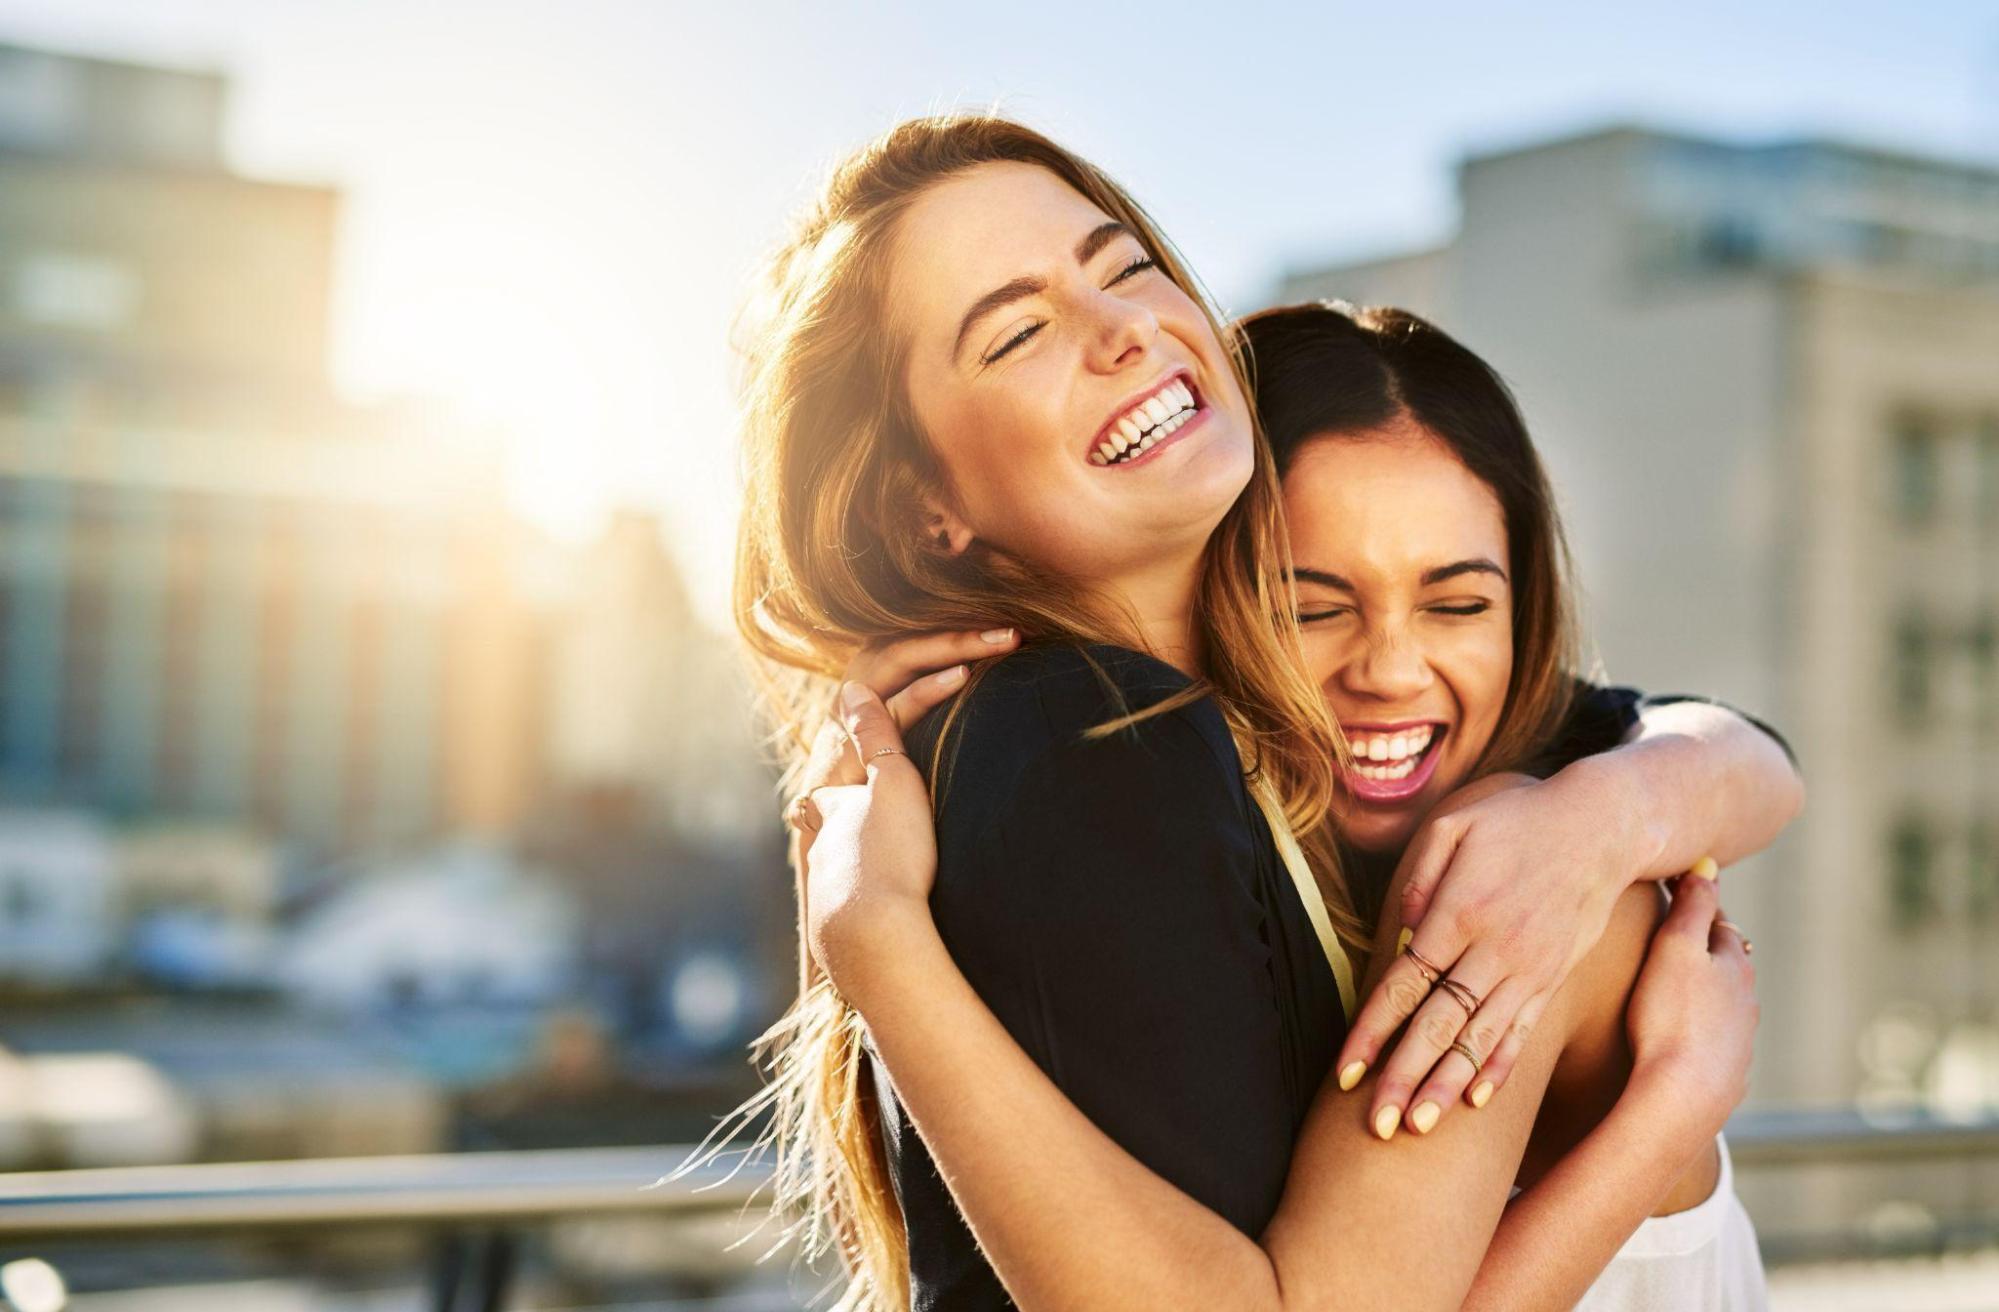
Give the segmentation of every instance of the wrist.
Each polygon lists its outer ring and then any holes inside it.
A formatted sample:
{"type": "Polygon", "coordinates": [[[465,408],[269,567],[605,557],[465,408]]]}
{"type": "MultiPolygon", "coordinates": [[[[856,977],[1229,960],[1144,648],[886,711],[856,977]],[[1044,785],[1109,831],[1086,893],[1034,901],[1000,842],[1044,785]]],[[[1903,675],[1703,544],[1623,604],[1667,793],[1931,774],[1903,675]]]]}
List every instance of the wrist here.
{"type": "Polygon", "coordinates": [[[822,927],[816,951],[837,991],[863,1016],[882,998],[909,987],[908,976],[921,970],[929,949],[944,950],[926,902],[900,897],[882,897],[843,911],[839,924],[822,927]]]}
{"type": "Polygon", "coordinates": [[[1619,1105],[1626,1099],[1661,1133],[1683,1141],[1691,1152],[1720,1131],[1740,1097],[1729,1097],[1708,1074],[1705,1066],[1689,1057],[1677,1054],[1658,1056],[1641,1054],[1636,1060],[1619,1105]]]}
{"type": "Polygon", "coordinates": [[[1630,749],[1619,749],[1574,761],[1547,781],[1556,787],[1565,804],[1597,818],[1608,848],[1608,869],[1614,871],[1618,889],[1651,873],[1666,843],[1656,824],[1654,807],[1636,768],[1626,758],[1630,749]]]}

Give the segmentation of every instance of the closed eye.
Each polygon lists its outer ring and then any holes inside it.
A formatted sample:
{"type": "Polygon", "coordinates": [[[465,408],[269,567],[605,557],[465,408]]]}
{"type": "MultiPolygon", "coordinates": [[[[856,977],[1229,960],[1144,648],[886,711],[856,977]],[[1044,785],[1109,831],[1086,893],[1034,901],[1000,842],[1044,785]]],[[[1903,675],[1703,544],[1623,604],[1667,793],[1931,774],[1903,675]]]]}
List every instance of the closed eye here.
{"type": "Polygon", "coordinates": [[[992,364],[1024,343],[1045,325],[1038,322],[1025,326],[990,353],[980,359],[983,365],[992,364]]]}
{"type": "Polygon", "coordinates": [[[1140,255],[1122,267],[1106,286],[1114,286],[1144,270],[1157,268],[1157,261],[1148,255],[1140,255]]]}
{"type": "Polygon", "coordinates": [[[1489,602],[1479,601],[1457,605],[1440,605],[1429,608],[1437,613],[1458,616],[1473,616],[1486,613],[1491,607],[1489,602]]]}
{"type": "MultiPolygon", "coordinates": [[[[989,365],[996,362],[1023,344],[1043,327],[1045,323],[1033,323],[1022,328],[981,359],[982,365],[989,365]]],[[[1128,262],[1106,283],[1106,288],[1117,285],[1141,272],[1158,267],[1156,259],[1148,255],[1138,255],[1128,262]]]]}
{"type": "Polygon", "coordinates": [[[1327,609],[1315,611],[1301,611],[1296,614],[1297,623],[1303,624],[1335,617],[1352,612],[1350,607],[1333,607],[1327,609]]]}

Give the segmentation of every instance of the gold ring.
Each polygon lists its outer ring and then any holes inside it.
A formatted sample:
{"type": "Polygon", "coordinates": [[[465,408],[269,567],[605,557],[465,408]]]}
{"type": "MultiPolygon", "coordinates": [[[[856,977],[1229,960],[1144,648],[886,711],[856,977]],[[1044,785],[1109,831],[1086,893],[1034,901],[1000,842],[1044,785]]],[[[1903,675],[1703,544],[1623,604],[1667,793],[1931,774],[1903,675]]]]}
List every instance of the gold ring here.
{"type": "Polygon", "coordinates": [[[1417,968],[1430,986],[1434,988],[1444,973],[1442,969],[1434,965],[1415,950],[1412,945],[1404,948],[1404,953],[1417,968]]]}
{"type": "Polygon", "coordinates": [[[794,828],[807,832],[817,833],[822,822],[818,817],[817,809],[809,794],[800,794],[787,809],[787,817],[794,828]]]}
{"type": "Polygon", "coordinates": [[[1453,979],[1445,978],[1436,986],[1451,996],[1467,1013],[1467,1019],[1477,1011],[1482,1002],[1468,987],[1453,979]]]}
{"type": "Polygon", "coordinates": [[[1731,921],[1724,918],[1719,918],[1716,923],[1734,933],[1741,939],[1744,954],[1749,955],[1753,953],[1753,943],[1740,926],[1731,921]]]}
{"type": "Polygon", "coordinates": [[[1475,1075],[1482,1067],[1483,1061],[1464,1041],[1460,1040],[1452,1043],[1450,1050],[1460,1053],[1472,1064],[1475,1075]]]}
{"type": "Polygon", "coordinates": [[[889,755],[907,755],[902,749],[894,747],[882,747],[869,754],[864,764],[871,762],[879,757],[889,755]]]}

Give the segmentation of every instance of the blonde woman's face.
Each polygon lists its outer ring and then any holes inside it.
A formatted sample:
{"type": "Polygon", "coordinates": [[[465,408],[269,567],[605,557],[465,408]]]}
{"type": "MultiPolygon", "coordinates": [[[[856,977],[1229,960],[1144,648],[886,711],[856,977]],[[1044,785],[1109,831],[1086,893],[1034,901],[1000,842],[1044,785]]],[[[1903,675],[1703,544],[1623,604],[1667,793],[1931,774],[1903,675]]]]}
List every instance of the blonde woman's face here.
{"type": "Polygon", "coordinates": [[[1046,169],[1017,163],[982,164],[926,190],[898,225],[890,289],[891,315],[907,344],[906,386],[914,414],[946,474],[945,525],[1072,578],[1137,587],[1146,576],[1188,572],[1252,474],[1254,454],[1250,415],[1222,345],[1194,300],[1157,267],[1139,239],[1046,169]]]}
{"type": "Polygon", "coordinates": [[[1512,600],[1504,515],[1496,495],[1443,444],[1411,420],[1403,419],[1368,433],[1315,439],[1302,446],[1285,475],[1283,493],[1292,551],[1297,607],[1307,665],[1354,750],[1356,768],[1343,777],[1340,829],[1362,851],[1394,852],[1406,844],[1430,808],[1465,782],[1497,730],[1513,666],[1512,600]]]}

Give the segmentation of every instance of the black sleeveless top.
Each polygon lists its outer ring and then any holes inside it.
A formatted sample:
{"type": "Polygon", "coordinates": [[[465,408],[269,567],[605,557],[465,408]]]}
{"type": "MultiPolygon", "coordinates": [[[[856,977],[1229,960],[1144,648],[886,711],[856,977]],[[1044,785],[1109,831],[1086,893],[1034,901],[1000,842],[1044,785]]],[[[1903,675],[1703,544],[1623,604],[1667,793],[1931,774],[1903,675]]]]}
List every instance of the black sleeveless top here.
{"type": "MultiPolygon", "coordinates": [[[[1102,646],[1029,648],[998,663],[968,695],[948,748],[937,816],[938,872],[930,904],[940,933],[960,969],[1009,1032],[1090,1119],[1152,1170],[1252,1235],[1274,1215],[1302,1119],[1346,1033],[1335,980],[1259,809],[1245,787],[1235,745],[1217,705],[1205,698],[1091,743],[1082,731],[1186,688],[1186,676],[1146,654],[1102,646]]],[[[973,1240],[880,1061],[869,1052],[890,1167],[910,1239],[911,1308],[970,1312],[1014,1306],[973,1240]]],[[[942,713],[928,717],[910,734],[910,754],[929,772],[942,713]]]]}

